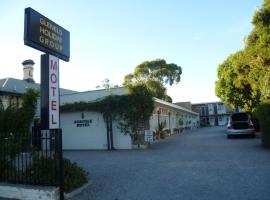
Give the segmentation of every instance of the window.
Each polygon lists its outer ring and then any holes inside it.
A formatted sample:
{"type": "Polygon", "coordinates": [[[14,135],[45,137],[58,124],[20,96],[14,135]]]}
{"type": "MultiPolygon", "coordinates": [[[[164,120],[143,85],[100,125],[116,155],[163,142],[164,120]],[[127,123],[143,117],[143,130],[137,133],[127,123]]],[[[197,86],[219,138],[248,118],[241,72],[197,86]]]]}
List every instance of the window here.
{"type": "Polygon", "coordinates": [[[9,106],[14,106],[15,102],[15,100],[13,96],[10,96],[9,99],[9,106]]]}
{"type": "Polygon", "coordinates": [[[224,110],[224,105],[222,104],[218,104],[217,109],[220,110],[224,110]]]}
{"type": "Polygon", "coordinates": [[[231,117],[232,121],[247,121],[249,119],[249,115],[246,113],[234,113],[234,115],[233,113],[231,117]]]}

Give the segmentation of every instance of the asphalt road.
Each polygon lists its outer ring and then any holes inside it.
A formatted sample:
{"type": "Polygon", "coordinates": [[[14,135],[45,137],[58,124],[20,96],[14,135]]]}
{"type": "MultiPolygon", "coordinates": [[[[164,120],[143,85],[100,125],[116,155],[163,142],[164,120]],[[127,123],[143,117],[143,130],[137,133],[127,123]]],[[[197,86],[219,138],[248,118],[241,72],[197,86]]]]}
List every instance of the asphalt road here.
{"type": "Polygon", "coordinates": [[[225,127],[217,128],[203,128],[195,131],[173,136],[153,145],[149,150],[119,150],[110,152],[106,151],[72,151],[64,152],[65,157],[71,158],[71,159],[90,172],[90,177],[92,185],[83,192],[71,199],[74,200],[86,199],[103,200],[270,200],[270,151],[262,148],[260,144],[260,139],[242,138],[227,139],[225,135],[225,127]]]}

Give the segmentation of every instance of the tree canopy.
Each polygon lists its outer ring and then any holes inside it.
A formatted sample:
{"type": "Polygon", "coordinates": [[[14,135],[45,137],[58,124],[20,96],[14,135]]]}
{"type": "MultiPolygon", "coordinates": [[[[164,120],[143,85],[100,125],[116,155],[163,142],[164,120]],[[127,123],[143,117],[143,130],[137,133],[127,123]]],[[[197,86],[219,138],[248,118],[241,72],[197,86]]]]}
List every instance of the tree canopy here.
{"type": "Polygon", "coordinates": [[[252,108],[256,107],[258,100],[259,96],[257,92],[253,87],[253,86],[249,80],[247,80],[251,69],[244,51],[239,51],[234,54],[228,57],[223,63],[219,65],[218,70],[218,79],[219,79],[216,83],[216,93],[222,100],[226,104],[230,105],[235,109],[238,105],[242,108],[247,111],[252,111],[252,108]]]}
{"type": "Polygon", "coordinates": [[[167,90],[165,86],[166,84],[171,85],[179,83],[181,79],[182,69],[181,67],[173,63],[168,64],[164,59],[155,59],[157,60],[150,61],[146,61],[136,66],[134,72],[125,76],[124,83],[125,86],[129,86],[139,84],[145,84],[149,91],[151,91],[153,96],[170,102],[173,100],[166,94],[166,90],[167,90]]]}
{"type": "Polygon", "coordinates": [[[245,45],[243,50],[238,51],[228,57],[223,63],[218,66],[218,79],[216,82],[216,95],[225,103],[235,107],[239,106],[246,111],[252,111],[262,102],[270,98],[270,0],[264,0],[262,7],[258,10],[256,10],[252,21],[253,25],[253,29],[245,39],[245,45]]]}

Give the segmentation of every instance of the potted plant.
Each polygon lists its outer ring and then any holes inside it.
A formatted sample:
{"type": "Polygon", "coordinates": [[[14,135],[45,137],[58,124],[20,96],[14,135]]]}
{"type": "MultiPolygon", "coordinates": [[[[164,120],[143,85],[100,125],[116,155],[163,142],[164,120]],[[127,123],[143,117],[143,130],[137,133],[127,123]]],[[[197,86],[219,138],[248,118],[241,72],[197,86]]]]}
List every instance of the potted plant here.
{"type": "Polygon", "coordinates": [[[162,122],[159,122],[158,125],[157,132],[156,130],[157,135],[160,135],[158,136],[160,139],[164,139],[165,138],[165,134],[163,129],[166,127],[166,121],[162,122]]]}
{"type": "Polygon", "coordinates": [[[179,119],[178,124],[179,122],[179,124],[180,129],[179,127],[180,131],[181,133],[183,131],[183,127],[184,123],[182,119],[179,119]]]}

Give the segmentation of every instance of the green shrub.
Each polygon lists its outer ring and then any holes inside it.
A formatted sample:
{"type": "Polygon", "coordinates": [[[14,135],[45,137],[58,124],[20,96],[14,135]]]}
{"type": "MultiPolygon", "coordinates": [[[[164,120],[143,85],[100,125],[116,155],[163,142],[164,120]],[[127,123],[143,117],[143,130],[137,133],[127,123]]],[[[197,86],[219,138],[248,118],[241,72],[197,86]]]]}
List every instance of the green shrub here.
{"type": "Polygon", "coordinates": [[[270,101],[266,102],[265,102],[258,106],[258,107],[255,113],[256,117],[259,119],[261,134],[262,145],[265,147],[270,149],[270,114],[270,101]]]}
{"type": "MultiPolygon", "coordinates": [[[[31,152],[31,140],[30,127],[34,117],[37,103],[38,92],[32,89],[28,89],[26,93],[23,97],[23,103],[21,107],[11,106],[6,109],[3,106],[0,101],[0,180],[4,180],[4,177],[8,177],[8,182],[16,182],[19,180],[24,180],[28,184],[50,183],[58,181],[56,178],[59,174],[59,170],[58,163],[53,159],[42,156],[37,153],[31,152]],[[31,156],[31,165],[26,170],[25,167],[22,171],[18,171],[14,165],[16,157],[20,152],[28,152],[31,156]]],[[[63,163],[64,171],[64,191],[69,192],[81,186],[87,182],[87,177],[88,173],[86,172],[75,163],[73,163],[67,159],[64,159],[63,163]]],[[[23,162],[19,164],[23,165],[23,162]]]]}
{"type": "Polygon", "coordinates": [[[28,184],[45,184],[52,183],[56,184],[58,179],[55,177],[58,177],[59,172],[58,168],[59,168],[57,164],[58,164],[55,160],[51,158],[47,158],[44,156],[33,155],[33,158],[32,163],[23,173],[23,179],[21,180],[26,180],[28,184]]]}
{"type": "Polygon", "coordinates": [[[78,164],[67,159],[64,159],[64,191],[66,192],[70,192],[75,189],[80,187],[86,183],[87,183],[88,180],[87,175],[88,177],[88,172],[87,172],[77,165],[78,164]]]}
{"type": "MultiPolygon", "coordinates": [[[[59,168],[54,159],[43,157],[45,156],[34,156],[32,165],[24,171],[23,175],[29,184],[30,183],[34,184],[38,181],[42,183],[51,182],[59,175],[59,168]]],[[[88,172],[87,172],[80,167],[74,162],[71,162],[71,161],[67,159],[63,159],[64,177],[64,192],[67,193],[72,191],[77,188],[81,187],[83,185],[88,182],[88,172]]]]}
{"type": "Polygon", "coordinates": [[[33,89],[28,89],[26,93],[23,97],[23,103],[21,107],[17,107],[16,105],[11,105],[5,109],[0,101],[0,163],[0,177],[2,181],[8,175],[9,179],[15,179],[10,176],[17,173],[15,171],[13,174],[14,168],[13,164],[16,157],[20,152],[27,152],[29,149],[31,137],[30,131],[30,127],[34,117],[37,103],[37,98],[39,93],[33,89]]]}

